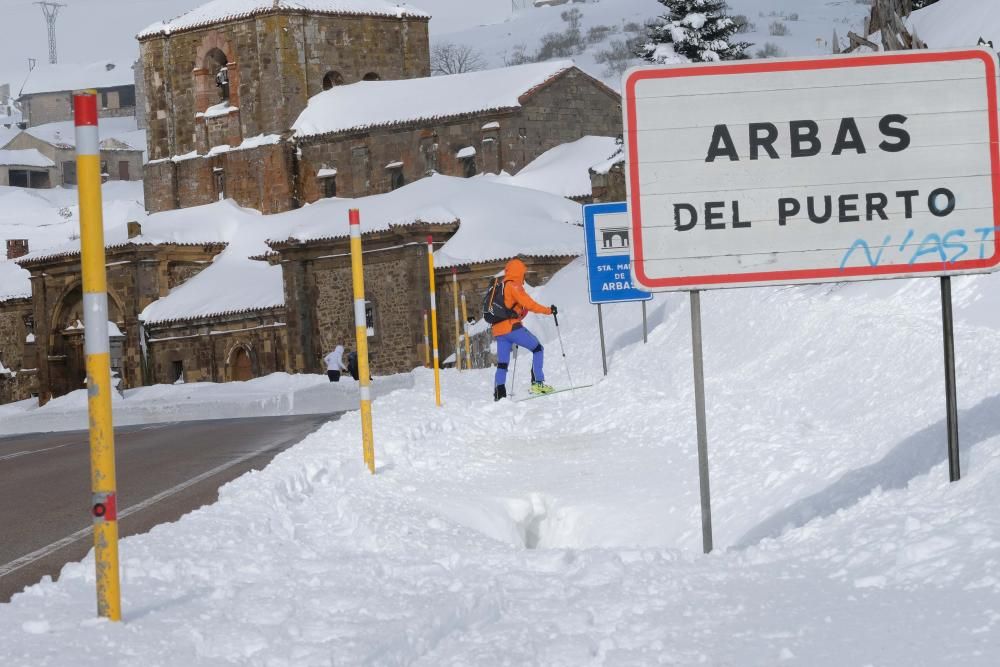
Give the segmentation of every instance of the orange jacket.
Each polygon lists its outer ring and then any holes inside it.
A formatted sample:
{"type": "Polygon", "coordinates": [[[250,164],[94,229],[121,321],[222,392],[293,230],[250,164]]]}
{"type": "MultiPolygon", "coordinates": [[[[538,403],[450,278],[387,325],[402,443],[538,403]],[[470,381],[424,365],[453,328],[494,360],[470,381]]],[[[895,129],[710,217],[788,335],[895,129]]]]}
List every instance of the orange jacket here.
{"type": "Polygon", "coordinates": [[[512,258],[505,267],[504,286],[504,306],[518,313],[518,318],[505,320],[492,326],[492,333],[495,338],[511,332],[530,311],[540,314],[551,314],[551,308],[539,304],[526,293],[523,286],[526,267],[522,260],[512,258]]]}

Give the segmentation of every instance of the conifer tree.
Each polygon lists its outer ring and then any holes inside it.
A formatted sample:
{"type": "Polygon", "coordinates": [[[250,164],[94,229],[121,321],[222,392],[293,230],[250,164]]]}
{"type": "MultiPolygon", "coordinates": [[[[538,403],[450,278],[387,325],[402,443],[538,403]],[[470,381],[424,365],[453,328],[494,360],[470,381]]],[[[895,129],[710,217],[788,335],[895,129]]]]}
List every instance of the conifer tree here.
{"type": "Polygon", "coordinates": [[[743,59],[747,57],[744,52],[752,44],[735,40],[739,25],[726,14],[727,6],[725,0],[659,0],[667,9],[667,13],[661,16],[657,22],[648,26],[647,41],[640,46],[636,55],[651,63],[660,64],[679,61],[706,62],[743,59]]]}

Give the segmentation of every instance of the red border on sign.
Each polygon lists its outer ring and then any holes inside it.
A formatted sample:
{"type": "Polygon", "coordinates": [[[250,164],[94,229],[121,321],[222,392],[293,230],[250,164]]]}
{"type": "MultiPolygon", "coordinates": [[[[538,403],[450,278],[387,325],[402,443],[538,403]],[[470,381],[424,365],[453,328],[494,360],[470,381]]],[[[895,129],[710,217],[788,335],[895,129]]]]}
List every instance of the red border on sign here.
{"type": "Polygon", "coordinates": [[[626,119],[629,136],[629,170],[630,190],[628,203],[632,224],[634,254],[633,271],[645,287],[680,287],[696,285],[737,285],[747,283],[776,282],[898,274],[902,275],[938,272],[954,272],[989,268],[1000,264],[1000,233],[994,233],[995,252],[993,258],[960,261],[952,263],[902,264],[821,269],[804,269],[764,272],[657,278],[651,278],[646,274],[641,219],[641,195],[638,174],[638,143],[636,129],[637,116],[635,100],[635,86],[641,80],[734,74],[793,71],[808,71],[965,60],[981,60],[986,66],[986,88],[988,107],[994,213],[994,227],[1000,227],[1000,122],[998,118],[997,69],[995,57],[983,50],[967,50],[942,53],[912,52],[862,56],[837,56],[833,58],[792,61],[767,61],[718,65],[698,65],[634,71],[628,77],[625,84],[626,119]]]}

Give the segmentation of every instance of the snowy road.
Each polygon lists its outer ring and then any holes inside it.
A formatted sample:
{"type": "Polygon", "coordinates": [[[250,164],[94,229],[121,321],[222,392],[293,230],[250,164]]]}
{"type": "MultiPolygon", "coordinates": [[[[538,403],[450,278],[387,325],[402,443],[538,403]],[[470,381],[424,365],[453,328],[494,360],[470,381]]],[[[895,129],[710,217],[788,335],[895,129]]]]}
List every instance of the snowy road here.
{"type": "MultiPolygon", "coordinates": [[[[251,469],[261,469],[274,455],[298,442],[329,419],[330,414],[155,424],[117,429],[117,464],[121,517],[120,526],[123,536],[145,532],[160,523],[173,521],[193,509],[215,501],[219,487],[251,469]]],[[[91,549],[88,507],[90,498],[88,437],[86,431],[19,435],[0,439],[0,505],[6,509],[0,531],[0,603],[8,601],[12,595],[46,575],[55,575],[65,563],[81,559],[91,549]]]]}

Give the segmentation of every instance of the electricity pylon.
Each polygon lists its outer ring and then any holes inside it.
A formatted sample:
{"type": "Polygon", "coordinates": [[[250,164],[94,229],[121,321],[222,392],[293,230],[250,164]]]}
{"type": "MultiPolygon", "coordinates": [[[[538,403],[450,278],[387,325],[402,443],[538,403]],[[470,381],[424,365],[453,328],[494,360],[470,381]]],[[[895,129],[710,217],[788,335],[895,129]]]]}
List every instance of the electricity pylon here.
{"type": "Polygon", "coordinates": [[[41,7],[47,23],[48,30],[49,60],[50,64],[57,64],[56,21],[60,8],[67,5],[44,1],[32,3],[41,7]]]}

